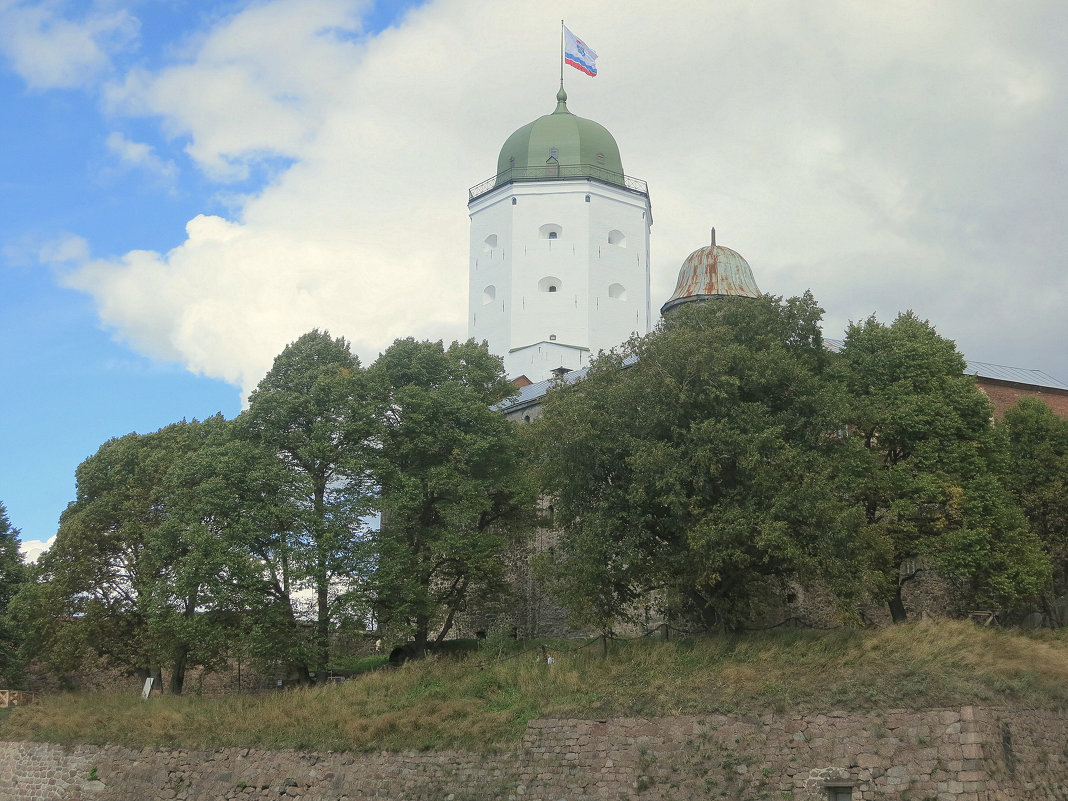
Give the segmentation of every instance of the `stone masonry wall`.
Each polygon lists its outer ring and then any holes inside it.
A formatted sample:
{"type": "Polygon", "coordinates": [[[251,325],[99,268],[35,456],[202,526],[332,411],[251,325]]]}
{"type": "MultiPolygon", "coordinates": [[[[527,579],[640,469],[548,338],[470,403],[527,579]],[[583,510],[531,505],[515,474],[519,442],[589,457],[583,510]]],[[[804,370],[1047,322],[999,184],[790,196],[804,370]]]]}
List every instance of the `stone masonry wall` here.
{"type": "Polygon", "coordinates": [[[669,717],[651,720],[532,720],[518,750],[501,754],[441,753],[318,754],[229,748],[206,751],[80,746],[71,748],[39,743],[0,743],[0,797],[6,801],[126,801],[216,801],[266,799],[305,801],[355,801],[362,799],[449,801],[501,800],[518,801],[690,801],[697,799],[827,801],[831,788],[850,788],[853,800],[934,801],[1063,801],[1068,798],[1068,712],[963,708],[859,714],[669,717]]]}

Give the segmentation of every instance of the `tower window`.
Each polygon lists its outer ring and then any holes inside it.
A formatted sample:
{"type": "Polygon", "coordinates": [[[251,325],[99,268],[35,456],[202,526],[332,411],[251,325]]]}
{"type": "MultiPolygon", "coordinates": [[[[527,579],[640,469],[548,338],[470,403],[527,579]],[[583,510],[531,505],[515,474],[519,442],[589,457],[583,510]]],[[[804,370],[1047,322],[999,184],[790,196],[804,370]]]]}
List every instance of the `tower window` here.
{"type": "Polygon", "coordinates": [[[588,194],[586,195],[585,196],[585,201],[586,203],[590,203],[591,201],[590,195],[588,194]]]}
{"type": "Polygon", "coordinates": [[[484,252],[489,252],[496,248],[498,243],[498,238],[496,234],[491,234],[485,238],[483,248],[484,252]]]}
{"type": "Polygon", "coordinates": [[[539,234],[540,238],[549,239],[558,239],[562,233],[562,227],[557,224],[545,224],[539,227],[539,234]]]}
{"type": "Polygon", "coordinates": [[[559,292],[562,286],[562,282],[559,278],[552,276],[546,276],[540,280],[538,285],[539,291],[549,293],[555,293],[559,292]]]}
{"type": "Polygon", "coordinates": [[[550,231],[548,234],[548,239],[557,239],[559,234],[555,231],[550,231]]]}
{"type": "Polygon", "coordinates": [[[627,297],[627,293],[625,287],[619,283],[614,283],[609,286],[609,297],[613,299],[626,301],[627,297]]]}
{"type": "Polygon", "coordinates": [[[626,247],[626,238],[622,231],[615,229],[609,232],[608,239],[609,244],[615,245],[621,247],[626,247]]]}
{"type": "Polygon", "coordinates": [[[600,165],[604,165],[606,160],[604,153],[598,153],[596,157],[597,163],[600,165]]]}
{"type": "Polygon", "coordinates": [[[495,300],[495,286],[489,284],[483,291],[481,300],[483,305],[487,305],[491,303],[495,300]]]}
{"type": "Polygon", "coordinates": [[[551,342],[552,341],[556,341],[557,337],[555,334],[550,334],[549,338],[551,342]]]}
{"type": "Polygon", "coordinates": [[[517,200],[514,196],[511,200],[512,205],[517,205],[517,200]]]}

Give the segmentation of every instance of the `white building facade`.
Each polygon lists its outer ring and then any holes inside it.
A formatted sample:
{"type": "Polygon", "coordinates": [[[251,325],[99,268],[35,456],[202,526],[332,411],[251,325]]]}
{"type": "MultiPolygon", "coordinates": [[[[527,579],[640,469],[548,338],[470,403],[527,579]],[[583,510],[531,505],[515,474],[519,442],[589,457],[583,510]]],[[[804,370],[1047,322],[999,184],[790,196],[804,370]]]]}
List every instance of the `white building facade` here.
{"type": "Polygon", "coordinates": [[[511,134],[499,155],[497,175],[470,190],[469,210],[471,219],[469,337],[488,342],[490,351],[503,358],[509,378],[525,376],[534,383],[551,377],[554,371],[581,369],[599,352],[620,344],[633,334],[643,335],[650,331],[649,276],[651,208],[645,183],[624,175],[616,143],[604,126],[571,114],[566,107],[566,95],[561,88],[556,110],[511,134]]]}

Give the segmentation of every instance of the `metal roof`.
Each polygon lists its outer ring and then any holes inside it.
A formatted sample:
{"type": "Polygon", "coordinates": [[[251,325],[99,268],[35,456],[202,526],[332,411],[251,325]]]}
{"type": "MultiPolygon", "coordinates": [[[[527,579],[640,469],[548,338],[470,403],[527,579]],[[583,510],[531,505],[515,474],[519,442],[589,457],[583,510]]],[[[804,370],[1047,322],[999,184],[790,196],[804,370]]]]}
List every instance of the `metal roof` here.
{"type": "MultiPolygon", "coordinates": [[[[967,360],[966,374],[988,379],[1006,381],[1044,388],[1049,388],[1068,391],[1068,385],[1037,369],[1017,368],[976,361],[967,360]]],[[[535,383],[521,388],[518,396],[501,404],[502,410],[507,411],[533,403],[541,399],[556,382],[562,381],[567,384],[573,384],[585,377],[590,367],[565,373],[561,378],[554,378],[535,383]]],[[[845,344],[842,339],[824,338],[824,346],[835,353],[841,351],[845,344]]],[[[637,356],[630,355],[624,361],[624,367],[629,367],[637,362],[637,356]]]]}
{"type": "Polygon", "coordinates": [[[604,168],[607,174],[622,176],[623,170],[617,143],[609,131],[597,122],[573,115],[566,107],[567,96],[562,87],[557,94],[557,106],[554,112],[543,116],[517,130],[508,137],[500,152],[497,169],[498,176],[512,168],[545,167],[550,159],[557,164],[596,164],[604,168]]]}
{"type": "Polygon", "coordinates": [[[711,245],[696,250],[687,257],[680,270],[675,291],[662,307],[661,313],[665,314],[682,303],[722,296],[760,297],[761,293],[756,283],[750,266],[742,256],[733,249],[715,245],[715,229],[712,228],[711,245]]]}
{"type": "Polygon", "coordinates": [[[617,143],[609,131],[597,122],[573,115],[566,107],[566,92],[561,88],[557,95],[557,106],[554,112],[542,116],[512,133],[501,148],[496,174],[469,189],[469,203],[499,187],[519,182],[524,182],[586,178],[620,187],[648,197],[648,187],[645,181],[624,174],[617,143]]]}
{"type": "Polygon", "coordinates": [[[1030,385],[1045,388],[1050,388],[1068,391],[1068,385],[1054,378],[1041,370],[1013,367],[968,360],[965,373],[979,377],[1030,385]]]}
{"type": "MultiPolygon", "coordinates": [[[[570,385],[582,380],[588,372],[590,367],[579,369],[571,371],[560,377],[555,377],[522,387],[517,396],[502,403],[500,408],[506,412],[540,400],[548,391],[552,387],[561,382],[570,385]]],[[[629,355],[623,361],[623,368],[631,366],[637,362],[637,356],[629,355]]]]}
{"type": "MultiPolygon", "coordinates": [[[[1068,385],[1038,369],[1019,368],[966,359],[966,365],[965,374],[972,375],[981,378],[1011,382],[1044,388],[1050,388],[1062,390],[1068,390],[1068,385]]],[[[834,352],[840,352],[844,347],[844,340],[829,338],[824,338],[825,347],[834,352]]]]}

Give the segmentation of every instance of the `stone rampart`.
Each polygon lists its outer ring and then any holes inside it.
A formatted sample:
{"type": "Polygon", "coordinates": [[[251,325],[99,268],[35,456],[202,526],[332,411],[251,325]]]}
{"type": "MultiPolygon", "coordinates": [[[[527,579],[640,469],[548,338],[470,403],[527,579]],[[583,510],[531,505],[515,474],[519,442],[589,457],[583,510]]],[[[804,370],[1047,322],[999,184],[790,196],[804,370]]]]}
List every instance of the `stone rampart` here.
{"type": "Polygon", "coordinates": [[[653,719],[532,720],[518,749],[499,754],[447,753],[388,753],[364,754],[276,752],[231,748],[203,751],[83,746],[69,747],[38,743],[0,743],[0,797],[6,801],[206,801],[268,799],[304,801],[356,801],[360,799],[448,801],[507,799],[518,801],[690,801],[696,799],[815,801],[846,797],[860,800],[965,801],[1063,801],[1068,798],[1068,712],[962,708],[858,714],[669,717],[653,719]]]}

